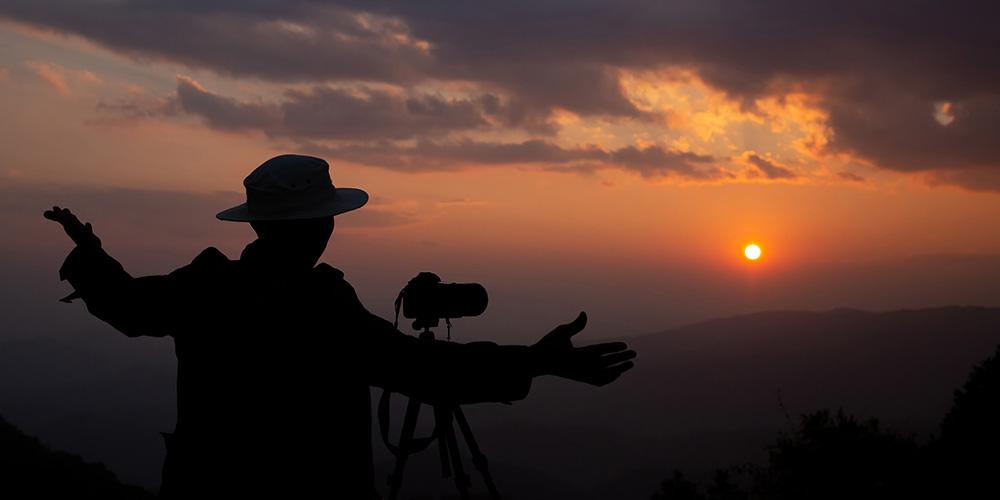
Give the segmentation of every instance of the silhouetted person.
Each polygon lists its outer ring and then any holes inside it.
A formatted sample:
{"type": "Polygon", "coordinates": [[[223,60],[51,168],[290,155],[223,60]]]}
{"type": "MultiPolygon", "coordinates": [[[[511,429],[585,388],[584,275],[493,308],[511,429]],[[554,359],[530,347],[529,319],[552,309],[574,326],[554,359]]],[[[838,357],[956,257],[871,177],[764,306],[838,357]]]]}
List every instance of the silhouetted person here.
{"type": "Polygon", "coordinates": [[[165,498],[305,497],[376,498],[372,465],[369,386],[377,386],[428,402],[449,401],[464,403],[517,400],[526,397],[533,376],[551,374],[596,385],[607,384],[632,367],[633,352],[620,342],[574,348],[570,338],[585,327],[586,315],[556,328],[531,347],[418,340],[396,330],[392,324],[366,311],[340,270],[318,262],[334,229],[334,216],[364,206],[369,196],[359,189],[333,187],[324,159],[286,154],[266,161],[245,179],[247,202],[218,214],[218,219],[249,222],[258,236],[235,261],[208,247],[188,265],[164,276],[133,278],[101,248],[101,240],[69,210],[55,207],[44,216],[61,224],[76,245],[59,272],[76,289],[65,301],[82,297],[90,312],[128,336],[173,337],[178,361],[178,416],[174,434],[165,435],[168,451],[160,494],[165,498]]]}

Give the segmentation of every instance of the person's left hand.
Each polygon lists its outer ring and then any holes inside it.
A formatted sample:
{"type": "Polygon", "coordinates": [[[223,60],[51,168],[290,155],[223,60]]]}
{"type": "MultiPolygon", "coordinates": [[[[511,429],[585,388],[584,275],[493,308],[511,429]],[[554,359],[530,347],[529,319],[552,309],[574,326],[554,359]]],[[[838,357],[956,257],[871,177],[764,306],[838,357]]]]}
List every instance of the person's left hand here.
{"type": "Polygon", "coordinates": [[[55,205],[52,210],[45,211],[43,215],[45,218],[61,224],[64,230],[77,246],[88,248],[101,248],[101,241],[94,233],[90,221],[85,224],[80,221],[78,217],[67,208],[61,208],[55,205]]]}
{"type": "Polygon", "coordinates": [[[586,326],[587,316],[582,312],[573,322],[557,327],[529,348],[535,353],[540,372],[598,386],[602,386],[614,381],[623,373],[635,366],[631,360],[636,356],[636,351],[628,350],[626,344],[622,342],[601,343],[582,347],[574,347],[571,338],[586,326]]]}

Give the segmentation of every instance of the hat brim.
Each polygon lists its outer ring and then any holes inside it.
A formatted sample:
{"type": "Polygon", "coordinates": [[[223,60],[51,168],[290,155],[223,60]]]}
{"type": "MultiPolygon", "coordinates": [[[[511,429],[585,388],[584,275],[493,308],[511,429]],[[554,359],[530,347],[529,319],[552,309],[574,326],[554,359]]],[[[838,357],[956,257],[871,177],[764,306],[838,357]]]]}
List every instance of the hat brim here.
{"type": "Polygon", "coordinates": [[[334,216],[360,208],[366,204],[369,198],[368,194],[364,190],[353,188],[336,188],[336,195],[321,205],[302,211],[265,215],[250,214],[246,203],[237,206],[218,213],[216,217],[221,220],[227,221],[246,222],[272,220],[295,220],[334,216]]]}

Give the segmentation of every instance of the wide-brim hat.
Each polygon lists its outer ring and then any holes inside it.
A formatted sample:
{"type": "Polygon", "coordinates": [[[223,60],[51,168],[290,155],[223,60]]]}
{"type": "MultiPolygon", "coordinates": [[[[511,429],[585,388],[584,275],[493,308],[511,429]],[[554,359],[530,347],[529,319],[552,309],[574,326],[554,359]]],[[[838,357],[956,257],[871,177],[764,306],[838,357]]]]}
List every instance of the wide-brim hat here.
{"type": "Polygon", "coordinates": [[[317,218],[336,215],[362,207],[369,200],[366,191],[354,188],[337,188],[332,183],[327,162],[320,158],[290,154],[273,157],[255,169],[244,181],[247,199],[245,203],[221,212],[216,215],[219,220],[246,222],[273,220],[287,220],[317,218]]]}

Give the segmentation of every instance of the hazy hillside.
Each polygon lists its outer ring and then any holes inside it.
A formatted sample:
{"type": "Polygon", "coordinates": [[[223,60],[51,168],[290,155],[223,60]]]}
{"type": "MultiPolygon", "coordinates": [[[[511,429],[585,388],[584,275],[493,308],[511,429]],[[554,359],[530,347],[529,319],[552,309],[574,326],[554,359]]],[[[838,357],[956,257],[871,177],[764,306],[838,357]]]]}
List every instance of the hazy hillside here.
{"type": "Polygon", "coordinates": [[[81,457],[60,451],[53,451],[42,445],[38,439],[26,435],[0,416],[0,497],[9,500],[32,499],[99,499],[103,500],[150,499],[155,498],[152,494],[136,486],[124,485],[104,465],[85,462],[81,457]]]}
{"type": "MultiPolygon", "coordinates": [[[[792,417],[828,406],[918,432],[932,432],[950,406],[952,391],[963,383],[972,365],[992,353],[1000,340],[1000,309],[963,307],[875,313],[853,310],[822,312],[768,312],[715,320],[627,340],[639,353],[636,368],[610,387],[592,388],[557,379],[536,379],[530,397],[511,406],[489,404],[466,407],[466,412],[503,495],[516,499],[551,498],[557,492],[572,492],[575,498],[646,499],[674,466],[697,472],[763,458],[762,447],[788,426],[785,411],[792,417]]],[[[169,429],[172,422],[173,372],[170,342],[129,342],[93,345],[51,340],[0,344],[0,412],[52,445],[106,463],[122,477],[155,489],[163,449],[156,431],[169,429]]],[[[437,451],[431,448],[415,460],[406,476],[405,496],[434,491],[454,492],[453,483],[438,479],[437,451]]],[[[376,440],[376,454],[383,458],[382,472],[392,465],[376,440]]],[[[393,426],[397,430],[402,418],[397,411],[393,426]]],[[[394,400],[395,410],[402,410],[403,399],[394,400]]]]}
{"type": "Polygon", "coordinates": [[[619,491],[644,480],[653,490],[671,467],[700,470],[763,458],[762,446],[789,425],[778,395],[790,417],[830,406],[861,416],[879,418],[887,424],[923,434],[934,431],[951,404],[952,392],[963,383],[973,365],[992,353],[1000,340],[1000,308],[950,307],[946,308],[876,313],[853,310],[822,312],[767,312],[710,321],[628,340],[639,353],[636,368],[613,385],[597,389],[556,380],[537,380],[529,398],[508,408],[470,408],[468,412],[474,426],[485,428],[480,442],[490,457],[545,471],[564,481],[592,485],[615,484],[619,474],[632,478],[619,491]],[[486,425],[496,425],[489,437],[485,432],[486,425]],[[523,442],[539,444],[528,452],[523,442]]]}

